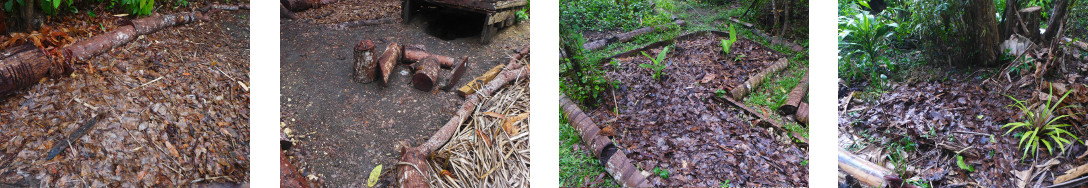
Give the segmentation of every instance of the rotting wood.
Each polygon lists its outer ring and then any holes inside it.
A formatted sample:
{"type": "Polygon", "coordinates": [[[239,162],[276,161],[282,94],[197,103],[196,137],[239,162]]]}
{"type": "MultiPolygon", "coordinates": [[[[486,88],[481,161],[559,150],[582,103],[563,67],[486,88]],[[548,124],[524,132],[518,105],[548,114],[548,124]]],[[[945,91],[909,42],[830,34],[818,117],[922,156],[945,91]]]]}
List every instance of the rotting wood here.
{"type": "Polygon", "coordinates": [[[438,70],[439,70],[438,60],[434,57],[428,57],[420,62],[415,64],[415,73],[412,78],[413,86],[417,89],[424,91],[432,91],[437,83],[438,70]]]}
{"type": "Polygon", "coordinates": [[[355,64],[354,65],[354,75],[353,81],[361,83],[369,83],[374,81],[377,77],[377,64],[374,57],[374,44],[369,38],[361,41],[354,47],[353,52],[355,64]]]}
{"type": "Polygon", "coordinates": [[[452,135],[463,122],[467,120],[477,105],[482,100],[480,96],[489,96],[502,87],[516,80],[528,78],[529,71],[528,66],[523,66],[517,63],[508,65],[492,80],[485,86],[481,88],[473,95],[468,96],[465,101],[452,118],[424,143],[416,147],[406,147],[401,149],[401,159],[397,166],[397,182],[402,187],[427,187],[430,176],[425,174],[431,171],[430,167],[425,162],[425,158],[447,142],[448,142],[452,135]]]}
{"type": "Polygon", "coordinates": [[[83,136],[95,126],[104,116],[100,114],[96,115],[89,120],[85,122],[74,131],[65,139],[61,140],[54,145],[46,157],[45,161],[51,160],[61,152],[68,148],[74,142],[78,142],[79,138],[83,136]]]}
{"type": "Polygon", "coordinates": [[[808,103],[804,102],[802,102],[798,105],[798,109],[794,115],[794,119],[798,122],[803,125],[808,126],[808,116],[809,114],[808,103]]]}
{"type": "Polygon", "coordinates": [[[388,80],[389,76],[392,72],[392,70],[395,66],[401,57],[401,48],[396,42],[391,42],[386,48],[381,55],[378,60],[379,65],[379,69],[381,73],[382,79],[382,84],[385,86],[389,86],[388,80]]]}
{"type": "Polygon", "coordinates": [[[1069,170],[1064,173],[1066,174],[1056,177],[1053,182],[1055,184],[1060,184],[1079,177],[1087,173],[1088,173],[1088,164],[1085,164],[1069,170]]]}
{"type": "Polygon", "coordinates": [[[314,184],[307,179],[301,174],[296,166],[292,164],[287,156],[284,151],[280,151],[280,171],[280,186],[288,188],[306,188],[315,187],[314,184]]]}
{"type": "Polygon", "coordinates": [[[457,60],[454,58],[446,56],[434,54],[427,52],[426,49],[419,45],[409,45],[404,47],[404,56],[403,62],[408,63],[414,63],[419,62],[429,57],[434,57],[442,68],[447,68],[453,67],[457,60]]]}
{"type": "Polygon", "coordinates": [[[295,11],[301,11],[309,9],[318,7],[336,2],[336,0],[281,0],[280,2],[282,6],[285,6],[288,10],[295,11]]]}
{"type": "Polygon", "coordinates": [[[247,4],[237,5],[226,5],[218,4],[214,4],[210,7],[213,9],[224,10],[232,11],[243,10],[249,10],[250,8],[251,7],[247,4]]]}
{"type": "Polygon", "coordinates": [[[769,76],[786,68],[789,64],[787,58],[780,58],[772,65],[764,69],[760,72],[748,78],[742,85],[734,87],[730,92],[731,96],[736,100],[743,100],[744,97],[748,95],[751,91],[759,86],[767,76],[769,76]]]}
{"type": "Polygon", "coordinates": [[[839,169],[854,177],[855,179],[872,187],[896,187],[917,188],[917,186],[911,185],[902,185],[902,179],[899,179],[897,175],[889,169],[861,158],[840,147],[838,151],[838,163],[839,169]],[[894,181],[898,179],[898,183],[894,181]]]}
{"type": "Polygon", "coordinates": [[[560,96],[560,103],[562,112],[567,118],[570,125],[576,129],[590,152],[601,162],[607,172],[622,183],[624,187],[651,187],[648,180],[626,155],[623,151],[618,150],[609,137],[598,133],[601,131],[595,123],[572,101],[565,96],[560,96]]]}
{"type": "Polygon", "coordinates": [[[807,75],[803,75],[801,81],[792,89],[787,98],[786,103],[779,107],[779,115],[789,115],[797,113],[799,106],[801,103],[802,99],[806,98],[808,90],[808,79],[807,75]]]}
{"type": "Polygon", "coordinates": [[[796,145],[803,148],[807,146],[807,142],[808,140],[799,133],[790,131],[788,130],[778,122],[768,117],[764,114],[751,108],[746,105],[728,97],[713,97],[710,99],[713,99],[723,103],[728,103],[741,109],[749,114],[756,116],[761,122],[757,125],[764,126],[770,125],[769,127],[778,131],[791,133],[791,136],[794,138],[793,141],[796,145]]]}
{"type": "Polygon", "coordinates": [[[663,30],[671,27],[678,26],[682,26],[686,25],[686,21],[682,20],[677,20],[672,23],[670,23],[642,28],[623,33],[618,34],[609,36],[602,39],[587,43],[582,46],[585,51],[592,51],[600,49],[610,44],[622,42],[626,42],[631,40],[635,37],[641,35],[663,30]]]}
{"type": "Polygon", "coordinates": [[[61,77],[73,71],[75,62],[82,62],[132,41],[139,36],[152,33],[167,27],[175,26],[209,19],[203,13],[199,12],[182,13],[156,16],[129,21],[109,32],[97,35],[74,43],[60,50],[61,54],[57,57],[46,54],[39,50],[31,50],[23,51],[0,60],[0,94],[8,93],[38,83],[41,78],[50,77],[61,77]]]}
{"type": "MultiPolygon", "coordinates": [[[[498,71],[503,69],[502,65],[500,64],[490,70],[489,71],[467,83],[456,91],[457,94],[463,97],[474,93],[476,89],[486,83],[490,82],[490,80],[494,78],[494,75],[498,73],[498,71]]],[[[529,47],[527,46],[519,50],[515,51],[516,53],[510,58],[510,62],[507,64],[513,64],[519,60],[528,56],[529,54],[529,47]]]]}
{"type": "Polygon", "coordinates": [[[458,84],[459,80],[463,75],[467,68],[467,63],[468,57],[463,57],[460,63],[456,63],[452,69],[450,74],[446,78],[442,84],[440,88],[444,91],[449,91],[458,84]]]}

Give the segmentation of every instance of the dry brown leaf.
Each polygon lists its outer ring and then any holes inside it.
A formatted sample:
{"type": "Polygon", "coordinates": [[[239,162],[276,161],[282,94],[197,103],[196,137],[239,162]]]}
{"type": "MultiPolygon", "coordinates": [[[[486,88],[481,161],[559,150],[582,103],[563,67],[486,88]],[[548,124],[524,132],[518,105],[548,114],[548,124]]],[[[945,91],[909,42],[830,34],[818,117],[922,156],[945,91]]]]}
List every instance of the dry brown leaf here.
{"type": "Polygon", "coordinates": [[[171,142],[167,141],[163,141],[164,144],[165,142],[166,148],[170,154],[174,156],[175,157],[180,157],[180,155],[176,148],[171,142]]]}
{"type": "Polygon", "coordinates": [[[706,75],[700,80],[700,83],[706,83],[714,79],[717,75],[713,73],[710,73],[706,75]]]}
{"type": "Polygon", "coordinates": [[[518,134],[518,128],[513,126],[513,124],[520,121],[528,118],[529,117],[529,113],[523,113],[516,116],[508,117],[504,120],[502,127],[507,134],[512,137],[518,134]]]}

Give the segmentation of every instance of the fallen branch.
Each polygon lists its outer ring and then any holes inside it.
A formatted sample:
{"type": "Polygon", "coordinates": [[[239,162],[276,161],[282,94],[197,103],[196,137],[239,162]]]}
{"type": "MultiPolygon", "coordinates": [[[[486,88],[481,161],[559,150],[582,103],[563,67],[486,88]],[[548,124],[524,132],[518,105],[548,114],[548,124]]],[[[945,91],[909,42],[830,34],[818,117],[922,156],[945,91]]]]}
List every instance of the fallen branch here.
{"type": "Polygon", "coordinates": [[[770,128],[783,132],[790,132],[795,139],[794,143],[801,147],[807,147],[807,139],[798,133],[796,132],[792,132],[786,129],[778,122],[768,117],[764,114],[750,108],[742,103],[738,102],[731,98],[727,97],[713,97],[711,98],[720,102],[727,103],[742,109],[744,111],[757,117],[762,122],[758,124],[762,126],[770,125],[770,128]]]}
{"type": "Polygon", "coordinates": [[[73,142],[78,142],[79,138],[85,135],[88,131],[92,129],[97,122],[103,118],[103,115],[99,114],[100,115],[96,115],[79,127],[74,131],[65,139],[58,142],[53,146],[45,160],[51,160],[61,152],[68,148],[73,142]]]}
{"type": "Polygon", "coordinates": [[[626,42],[631,40],[635,37],[641,35],[663,30],[672,27],[671,25],[682,26],[686,25],[686,21],[682,20],[677,20],[672,23],[665,24],[637,29],[629,32],[612,35],[599,40],[583,44],[583,49],[586,51],[592,51],[597,50],[606,46],[610,44],[621,42],[626,42]]]}
{"type": "Polygon", "coordinates": [[[779,115],[789,115],[797,113],[799,105],[803,102],[800,102],[807,96],[808,86],[808,79],[807,74],[802,76],[802,80],[793,88],[789,94],[785,104],[779,107],[779,115]]]}
{"type": "Polygon", "coordinates": [[[787,58],[781,58],[770,66],[764,69],[760,72],[750,77],[741,85],[736,87],[730,91],[731,96],[736,100],[741,100],[753,90],[759,86],[767,76],[768,76],[784,69],[789,65],[787,58]]]}
{"type": "MultiPolygon", "coordinates": [[[[490,70],[482,75],[478,77],[461,87],[455,92],[462,97],[473,94],[477,89],[485,83],[489,83],[494,76],[499,70],[503,69],[502,65],[500,64],[490,70]]],[[[519,60],[528,56],[529,54],[529,47],[527,46],[517,51],[511,58],[509,64],[515,64],[519,60]]]]}
{"type": "Polygon", "coordinates": [[[448,141],[456,130],[470,115],[481,100],[481,96],[489,96],[500,88],[515,80],[528,78],[529,71],[528,67],[514,63],[506,66],[492,81],[488,82],[486,86],[477,90],[475,95],[468,96],[462,106],[448,122],[443,126],[429,139],[420,146],[401,149],[401,157],[400,161],[410,165],[397,165],[398,181],[399,185],[403,187],[427,187],[429,184],[428,176],[416,171],[431,172],[430,167],[425,163],[425,158],[448,141]]]}
{"type": "Polygon", "coordinates": [[[613,176],[613,178],[620,181],[624,187],[651,187],[647,179],[638,168],[634,166],[631,160],[627,158],[623,151],[619,151],[612,141],[607,135],[601,134],[601,129],[572,101],[565,96],[560,96],[560,103],[563,114],[567,117],[569,124],[578,131],[586,147],[602,164],[607,172],[613,176]]]}
{"type": "Polygon", "coordinates": [[[879,165],[863,159],[840,147],[838,151],[838,161],[839,169],[845,172],[861,182],[873,187],[900,187],[902,184],[902,187],[917,188],[917,186],[911,185],[903,185],[903,180],[898,178],[898,176],[894,172],[879,165]]]}

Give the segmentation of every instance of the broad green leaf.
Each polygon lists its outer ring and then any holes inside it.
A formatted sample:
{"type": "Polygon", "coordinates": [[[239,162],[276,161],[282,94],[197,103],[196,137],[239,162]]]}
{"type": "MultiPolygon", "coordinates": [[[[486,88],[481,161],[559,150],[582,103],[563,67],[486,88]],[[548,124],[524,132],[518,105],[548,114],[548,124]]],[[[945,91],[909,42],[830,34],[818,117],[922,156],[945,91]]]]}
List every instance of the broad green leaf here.
{"type": "Polygon", "coordinates": [[[377,183],[379,175],[381,174],[382,169],[382,165],[379,164],[374,168],[370,174],[367,184],[368,187],[372,187],[377,183]]]}

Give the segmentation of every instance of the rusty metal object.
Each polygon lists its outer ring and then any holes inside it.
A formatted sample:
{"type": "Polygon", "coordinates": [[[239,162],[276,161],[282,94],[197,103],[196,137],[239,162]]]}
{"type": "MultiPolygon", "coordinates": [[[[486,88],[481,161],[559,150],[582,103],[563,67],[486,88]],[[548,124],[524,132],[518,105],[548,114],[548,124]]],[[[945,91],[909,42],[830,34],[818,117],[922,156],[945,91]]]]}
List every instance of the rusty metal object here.
{"type": "Polygon", "coordinates": [[[606,46],[610,44],[622,42],[626,42],[631,40],[635,37],[641,35],[664,30],[668,28],[678,26],[682,26],[686,25],[686,21],[682,20],[677,20],[672,23],[662,24],[660,25],[647,27],[634,30],[624,33],[609,36],[603,39],[598,40],[584,44],[583,49],[587,51],[592,51],[597,50],[606,46]]]}
{"type": "Polygon", "coordinates": [[[386,48],[378,59],[379,69],[381,72],[382,79],[382,83],[385,87],[389,85],[388,80],[389,76],[392,72],[392,70],[395,66],[397,61],[401,58],[401,46],[394,42],[391,42],[386,48]]]}
{"type": "Polygon", "coordinates": [[[648,180],[626,155],[625,153],[619,150],[607,136],[599,134],[600,130],[596,124],[572,101],[562,94],[560,100],[561,110],[571,124],[579,133],[584,143],[594,156],[600,160],[606,171],[613,176],[613,178],[623,183],[623,187],[652,187],[648,180]]]}
{"type": "Polygon", "coordinates": [[[807,74],[802,76],[802,80],[792,89],[787,98],[786,103],[778,108],[780,115],[789,115],[797,113],[800,104],[802,100],[807,96],[808,88],[808,79],[807,74]]]}
{"type": "Polygon", "coordinates": [[[764,69],[760,72],[750,77],[741,85],[734,87],[730,92],[731,96],[736,100],[741,100],[753,90],[757,87],[763,82],[764,78],[784,69],[789,65],[787,58],[781,58],[772,65],[764,69]]]}
{"type": "Polygon", "coordinates": [[[374,81],[377,77],[377,63],[374,57],[374,43],[370,40],[362,40],[353,48],[354,62],[354,68],[353,81],[361,83],[369,83],[374,81]]]}

